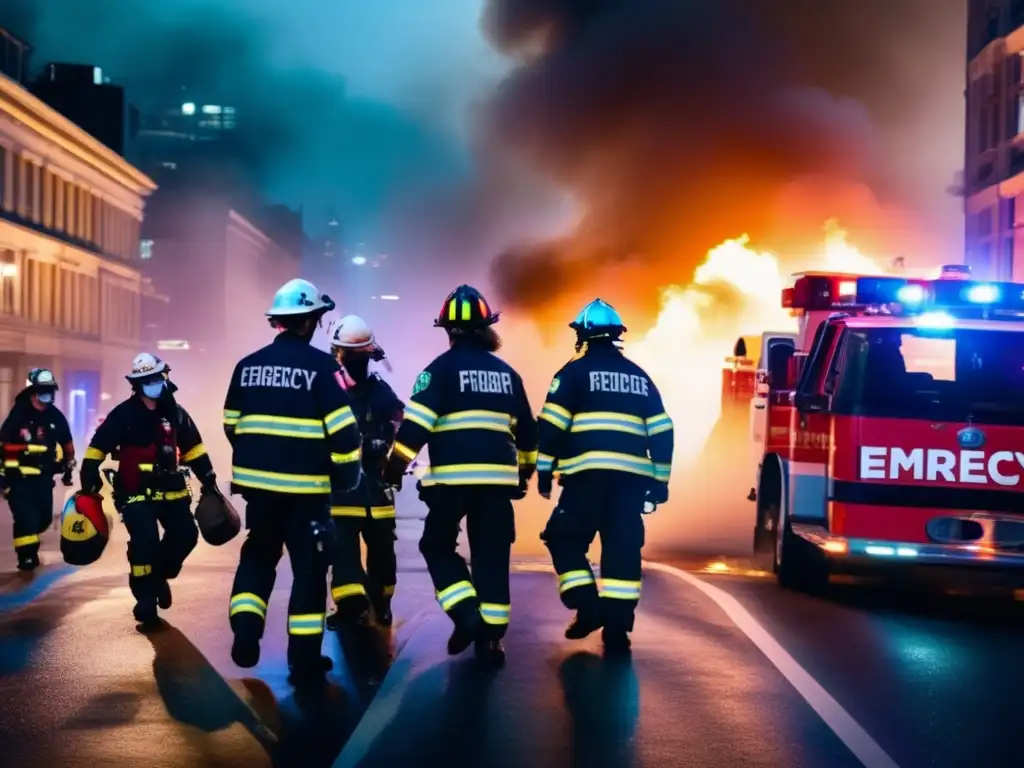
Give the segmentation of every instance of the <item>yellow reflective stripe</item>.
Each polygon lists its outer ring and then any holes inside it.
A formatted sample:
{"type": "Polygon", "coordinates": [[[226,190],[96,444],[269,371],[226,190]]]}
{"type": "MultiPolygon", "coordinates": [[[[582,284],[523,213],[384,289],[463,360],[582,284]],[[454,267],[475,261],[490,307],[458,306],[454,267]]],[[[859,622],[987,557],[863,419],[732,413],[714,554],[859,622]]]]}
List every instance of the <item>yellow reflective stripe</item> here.
{"type": "Polygon", "coordinates": [[[395,594],[396,585],[385,585],[381,587],[381,594],[386,597],[391,597],[395,594]]]}
{"type": "Polygon", "coordinates": [[[181,463],[188,463],[202,456],[208,454],[204,444],[200,443],[181,456],[181,463]]]}
{"type": "Polygon", "coordinates": [[[36,467],[26,466],[21,466],[19,467],[21,475],[30,476],[34,476],[42,474],[40,469],[36,467]]]}
{"type": "Polygon", "coordinates": [[[357,447],[356,449],[347,453],[338,453],[332,452],[330,455],[332,463],[337,464],[345,464],[360,461],[361,455],[361,448],[357,447]]]}
{"type": "Polygon", "coordinates": [[[519,485],[519,475],[518,466],[514,466],[491,464],[458,464],[460,465],[430,466],[421,481],[422,485],[519,485]]]}
{"type": "Polygon", "coordinates": [[[640,436],[647,436],[647,431],[644,421],[640,418],[632,415],[613,412],[587,412],[574,415],[572,421],[570,432],[600,431],[613,431],[640,436]]]}
{"type": "Polygon", "coordinates": [[[599,593],[602,598],[629,600],[639,600],[641,590],[642,582],[640,581],[609,579],[602,578],[599,593]]]}
{"type": "Polygon", "coordinates": [[[230,602],[229,616],[233,616],[241,613],[253,613],[260,617],[265,619],[266,615],[267,607],[266,601],[254,593],[244,592],[232,596],[230,602]]]}
{"type": "Polygon", "coordinates": [[[463,600],[475,598],[477,594],[475,588],[471,582],[463,580],[449,586],[442,590],[437,591],[436,595],[437,599],[443,610],[448,611],[463,600]]]}
{"type": "Polygon", "coordinates": [[[414,450],[397,441],[393,446],[393,452],[397,454],[406,461],[411,461],[416,457],[418,450],[414,450]]]}
{"type": "Polygon", "coordinates": [[[131,575],[134,577],[143,577],[152,573],[152,565],[131,565],[131,575]]]}
{"type": "Polygon", "coordinates": [[[552,471],[554,464],[554,457],[548,454],[538,453],[537,456],[537,470],[541,472],[548,472],[552,471]]]}
{"type": "Polygon", "coordinates": [[[186,489],[175,491],[158,491],[145,494],[134,495],[127,498],[124,503],[126,504],[144,502],[173,501],[191,497],[191,491],[186,489]]]}
{"type": "Polygon", "coordinates": [[[405,406],[404,415],[404,419],[409,421],[423,428],[428,431],[432,431],[439,419],[438,415],[431,409],[411,399],[405,406]]]}
{"type": "Polygon", "coordinates": [[[4,461],[4,468],[16,468],[19,466],[19,462],[15,459],[8,459],[4,461]]]}
{"type": "Polygon", "coordinates": [[[269,472],[233,466],[232,471],[232,481],[239,486],[274,492],[308,494],[320,494],[329,493],[331,489],[330,477],[326,475],[304,475],[269,472]]]}
{"type": "Polygon", "coordinates": [[[588,470],[603,470],[622,471],[653,478],[654,472],[653,464],[649,458],[614,452],[600,451],[590,451],[576,456],[564,459],[559,459],[558,470],[562,475],[569,475],[588,470]]]}
{"type": "Polygon", "coordinates": [[[100,449],[90,446],[86,450],[84,456],[84,460],[94,460],[103,461],[106,457],[106,453],[100,449]]]}
{"type": "Polygon", "coordinates": [[[395,506],[381,506],[379,507],[371,507],[371,517],[374,519],[389,519],[395,517],[395,506]]]}
{"type": "Polygon", "coordinates": [[[288,615],[288,634],[293,635],[317,635],[323,633],[325,614],[312,614],[288,615]]]}
{"type": "Polygon", "coordinates": [[[237,420],[235,428],[235,435],[251,434],[297,438],[322,439],[325,435],[323,422],[313,419],[305,419],[282,417],[260,414],[248,414],[237,420]]]}
{"type": "Polygon", "coordinates": [[[33,453],[46,453],[49,449],[46,445],[31,444],[27,444],[25,447],[25,451],[30,454],[33,453]]]}
{"type": "Polygon", "coordinates": [[[232,426],[238,423],[241,416],[241,410],[224,409],[223,414],[223,423],[228,426],[232,426]]]}
{"type": "Polygon", "coordinates": [[[331,593],[332,599],[336,602],[349,597],[360,596],[364,596],[367,594],[364,585],[360,583],[352,583],[348,584],[343,584],[332,588],[331,593]]]}
{"type": "Polygon", "coordinates": [[[142,472],[152,472],[155,466],[151,463],[140,463],[137,468],[142,472]]]}
{"type": "Polygon", "coordinates": [[[328,435],[332,435],[347,427],[356,424],[356,419],[351,409],[347,404],[328,414],[323,420],[328,435]]]}
{"type": "Polygon", "coordinates": [[[40,539],[39,535],[26,535],[28,536],[15,537],[13,540],[13,546],[17,548],[40,543],[40,539]]]}
{"type": "Polygon", "coordinates": [[[330,511],[332,516],[343,517],[356,517],[361,518],[366,516],[367,514],[366,508],[357,506],[332,506],[330,511]]]}
{"type": "Polygon", "coordinates": [[[568,429],[572,421],[572,414],[563,407],[546,401],[538,417],[550,423],[556,427],[563,430],[568,429]]]}
{"type": "Polygon", "coordinates": [[[457,319],[457,302],[453,299],[449,302],[448,311],[448,318],[451,322],[457,319]]]}
{"type": "Polygon", "coordinates": [[[592,573],[588,570],[578,569],[558,574],[559,588],[559,593],[564,593],[572,588],[594,584],[595,580],[592,573]]]}
{"type": "Polygon", "coordinates": [[[654,475],[655,479],[666,483],[669,481],[671,474],[671,464],[654,463],[654,475]]]}
{"type": "Polygon", "coordinates": [[[647,435],[652,436],[665,432],[673,430],[673,420],[664,412],[648,418],[645,422],[647,435]]]}
{"type": "Polygon", "coordinates": [[[481,603],[479,610],[484,622],[493,625],[505,625],[509,624],[511,606],[507,604],[481,603]]]}
{"type": "Polygon", "coordinates": [[[510,432],[511,426],[511,417],[507,414],[493,411],[481,410],[470,410],[450,413],[438,418],[433,428],[434,432],[478,429],[505,432],[510,432]]]}
{"type": "Polygon", "coordinates": [[[533,451],[517,451],[517,460],[520,465],[537,465],[539,453],[535,450],[533,451]]]}

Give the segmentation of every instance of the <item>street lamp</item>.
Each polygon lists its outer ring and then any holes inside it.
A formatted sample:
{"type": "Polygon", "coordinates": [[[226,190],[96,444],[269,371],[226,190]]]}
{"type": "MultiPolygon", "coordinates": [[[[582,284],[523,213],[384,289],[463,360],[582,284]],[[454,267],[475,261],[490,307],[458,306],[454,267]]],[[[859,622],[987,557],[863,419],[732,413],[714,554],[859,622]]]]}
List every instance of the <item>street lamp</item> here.
{"type": "Polygon", "coordinates": [[[351,259],[353,264],[359,266],[365,265],[367,261],[366,257],[361,255],[357,255],[351,259]]]}

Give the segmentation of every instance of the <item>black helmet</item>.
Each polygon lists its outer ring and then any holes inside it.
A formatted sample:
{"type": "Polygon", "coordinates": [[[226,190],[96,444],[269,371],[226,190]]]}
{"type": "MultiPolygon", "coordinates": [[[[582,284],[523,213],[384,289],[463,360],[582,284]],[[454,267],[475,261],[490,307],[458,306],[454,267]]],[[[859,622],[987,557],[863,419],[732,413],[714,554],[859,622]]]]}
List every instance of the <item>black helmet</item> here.
{"type": "Polygon", "coordinates": [[[460,286],[450,293],[443,304],[438,316],[434,322],[434,326],[452,330],[470,331],[485,328],[498,322],[499,313],[493,312],[487,301],[477,289],[465,284],[460,286]]]}

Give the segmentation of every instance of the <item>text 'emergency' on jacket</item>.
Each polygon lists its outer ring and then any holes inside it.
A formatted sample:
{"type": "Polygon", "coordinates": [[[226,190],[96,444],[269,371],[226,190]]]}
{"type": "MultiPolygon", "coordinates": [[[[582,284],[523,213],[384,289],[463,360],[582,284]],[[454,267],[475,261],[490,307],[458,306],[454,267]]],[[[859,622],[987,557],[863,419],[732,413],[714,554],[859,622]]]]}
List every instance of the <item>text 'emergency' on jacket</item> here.
{"type": "Polygon", "coordinates": [[[674,443],[673,421],[665,412],[659,391],[644,370],[627,358],[613,344],[591,344],[584,354],[567,363],[552,380],[539,420],[538,472],[555,471],[566,476],[589,470],[617,470],[641,475],[669,483],[674,443]]]}
{"type": "Polygon", "coordinates": [[[280,333],[273,342],[244,358],[235,367],[224,404],[224,430],[233,448],[232,483],[244,493],[245,489],[269,492],[326,495],[334,488],[343,491],[356,487],[360,477],[360,435],[337,362],[330,356],[289,333],[280,333]]]}
{"type": "Polygon", "coordinates": [[[520,376],[512,367],[491,352],[466,344],[457,344],[433,361],[418,377],[394,445],[394,452],[407,462],[411,461],[424,445],[428,446],[430,467],[422,480],[423,485],[496,485],[519,486],[519,466],[532,467],[536,462],[537,426],[520,376]]]}

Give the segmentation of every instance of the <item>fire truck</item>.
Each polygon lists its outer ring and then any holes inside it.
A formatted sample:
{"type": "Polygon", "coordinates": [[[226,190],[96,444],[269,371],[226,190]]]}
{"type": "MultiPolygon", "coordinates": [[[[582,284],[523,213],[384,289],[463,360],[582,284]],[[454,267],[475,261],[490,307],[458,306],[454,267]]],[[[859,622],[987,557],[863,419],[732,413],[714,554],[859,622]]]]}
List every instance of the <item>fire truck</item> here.
{"type": "Polygon", "coordinates": [[[800,273],[781,299],[799,321],[795,339],[786,334],[766,334],[751,408],[765,426],[751,429],[759,443],[755,490],[749,495],[756,507],[754,551],[771,554],[776,578],[782,587],[814,593],[836,572],[899,572],[952,574],[951,566],[966,566],[977,575],[994,576],[1005,585],[1019,587],[1024,579],[1024,284],[976,281],[959,265],[933,280],[817,273],[800,273]]]}

